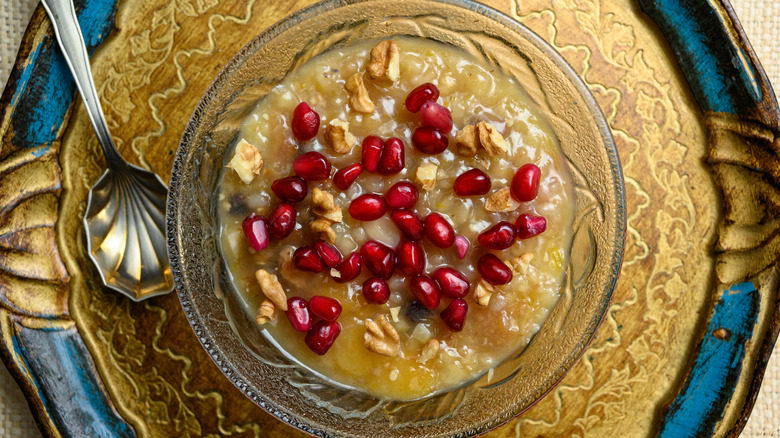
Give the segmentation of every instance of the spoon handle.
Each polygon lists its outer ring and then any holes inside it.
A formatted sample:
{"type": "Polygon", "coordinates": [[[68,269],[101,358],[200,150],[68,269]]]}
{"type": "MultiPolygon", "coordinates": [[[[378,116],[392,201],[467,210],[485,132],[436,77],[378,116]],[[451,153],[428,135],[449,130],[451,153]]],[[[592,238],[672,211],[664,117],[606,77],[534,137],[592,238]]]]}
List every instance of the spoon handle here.
{"type": "Polygon", "coordinates": [[[105,157],[107,166],[110,170],[117,171],[126,167],[126,163],[119,154],[109,132],[99,100],[93,79],[88,56],[82,33],[80,29],[72,0],[42,0],[43,6],[51,20],[54,31],[68,66],[73,75],[76,84],[84,103],[86,111],[96,133],[105,157]]]}

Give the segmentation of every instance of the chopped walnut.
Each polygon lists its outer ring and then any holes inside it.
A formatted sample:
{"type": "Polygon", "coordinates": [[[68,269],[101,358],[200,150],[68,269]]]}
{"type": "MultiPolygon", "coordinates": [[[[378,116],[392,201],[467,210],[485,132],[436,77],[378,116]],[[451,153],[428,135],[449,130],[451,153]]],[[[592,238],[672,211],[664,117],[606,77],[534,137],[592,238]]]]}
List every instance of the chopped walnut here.
{"type": "Polygon", "coordinates": [[[288,285],[299,288],[305,286],[307,281],[309,280],[307,276],[301,275],[301,271],[294,264],[292,257],[296,249],[288,244],[281,249],[279,254],[280,262],[280,276],[286,281],[288,285]]]}
{"type": "Polygon", "coordinates": [[[493,193],[485,202],[485,209],[490,212],[503,212],[516,210],[520,204],[515,201],[511,196],[509,187],[505,187],[493,193]]]}
{"type": "Polygon", "coordinates": [[[343,218],[343,214],[341,208],[336,205],[332,194],[315,187],[312,192],[312,201],[314,205],[312,210],[314,214],[320,218],[328,219],[331,223],[342,222],[343,218]]]}
{"type": "Polygon", "coordinates": [[[349,132],[349,123],[338,119],[334,119],[329,122],[325,129],[325,140],[329,147],[335,152],[341,154],[346,154],[351,152],[352,148],[356,141],[356,137],[349,132]]]}
{"type": "Polygon", "coordinates": [[[426,363],[435,356],[438,352],[440,348],[439,342],[435,339],[430,339],[423,348],[417,360],[421,363],[426,363]]]}
{"type": "Polygon", "coordinates": [[[534,255],[533,253],[528,252],[522,254],[518,257],[516,257],[505,262],[515,274],[526,275],[530,261],[533,259],[534,255]]]}
{"type": "Polygon", "coordinates": [[[393,40],[379,42],[370,52],[370,60],[367,69],[370,76],[375,79],[386,78],[393,82],[398,81],[400,71],[399,66],[399,61],[400,57],[398,44],[393,40]]]}
{"type": "Polygon", "coordinates": [[[475,156],[479,147],[479,135],[476,126],[472,125],[468,125],[456,134],[456,146],[458,154],[465,156],[475,156]]]}
{"type": "Polygon", "coordinates": [[[262,291],[267,298],[272,301],[274,305],[284,311],[288,310],[286,295],[276,275],[269,273],[262,269],[256,270],[256,278],[260,286],[262,291]]]}
{"type": "Polygon", "coordinates": [[[349,95],[349,101],[350,105],[355,111],[366,114],[370,114],[375,111],[375,107],[369,96],[360,73],[356,73],[347,79],[344,87],[349,95]]]}
{"type": "Polygon", "coordinates": [[[496,290],[494,286],[482,279],[477,285],[474,292],[474,296],[478,304],[482,306],[488,306],[490,299],[492,295],[496,290]]]}
{"type": "Polygon", "coordinates": [[[390,357],[396,357],[400,349],[400,338],[396,330],[383,314],[374,321],[370,320],[365,320],[366,330],[364,337],[364,345],[370,351],[390,357]]]}
{"type": "Polygon", "coordinates": [[[242,138],[237,145],[235,154],[226,166],[233,169],[242,181],[246,184],[250,184],[253,180],[255,175],[259,175],[262,168],[263,162],[262,157],[255,147],[242,138]]]}
{"type": "Polygon", "coordinates": [[[270,301],[266,299],[261,304],[258,310],[256,317],[256,321],[258,325],[262,325],[275,320],[276,316],[274,304],[270,301]]]}
{"type": "Polygon", "coordinates": [[[456,136],[456,147],[459,154],[466,156],[474,156],[480,148],[484,149],[489,156],[497,155],[506,152],[509,146],[498,130],[489,122],[483,121],[473,125],[469,125],[463,128],[456,136]]]}
{"type": "Polygon", "coordinates": [[[310,223],[310,227],[311,231],[315,234],[316,237],[321,238],[327,242],[331,244],[335,244],[337,237],[336,233],[331,226],[333,222],[328,219],[324,218],[319,218],[310,223]]]}
{"type": "Polygon", "coordinates": [[[436,182],[438,166],[432,163],[425,163],[418,167],[416,172],[416,176],[418,181],[426,191],[431,191],[434,187],[436,182]]]}

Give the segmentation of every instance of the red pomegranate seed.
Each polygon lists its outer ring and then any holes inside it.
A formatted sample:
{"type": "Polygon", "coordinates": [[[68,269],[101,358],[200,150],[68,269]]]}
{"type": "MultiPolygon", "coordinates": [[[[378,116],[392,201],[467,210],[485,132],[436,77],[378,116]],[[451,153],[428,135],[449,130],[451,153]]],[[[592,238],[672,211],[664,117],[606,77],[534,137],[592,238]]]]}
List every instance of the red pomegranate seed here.
{"type": "Polygon", "coordinates": [[[403,142],[397,138],[390,138],[385,142],[381,157],[377,168],[379,173],[385,175],[390,175],[399,173],[404,168],[405,162],[405,154],[403,142]]]}
{"type": "Polygon", "coordinates": [[[338,272],[338,276],[333,276],[334,281],[338,283],[344,283],[352,280],[356,278],[360,275],[362,264],[361,256],[357,253],[353,252],[338,264],[334,269],[338,272]]]}
{"type": "Polygon", "coordinates": [[[403,273],[408,276],[413,276],[421,274],[424,270],[426,262],[425,254],[422,248],[418,243],[410,241],[401,241],[396,249],[397,259],[397,268],[403,273]]]}
{"type": "Polygon", "coordinates": [[[442,293],[447,296],[453,298],[463,298],[469,293],[470,284],[465,275],[455,269],[448,267],[441,267],[436,270],[433,275],[434,279],[440,287],[442,293]]]}
{"type": "Polygon", "coordinates": [[[425,234],[425,223],[414,213],[405,209],[398,209],[392,211],[390,216],[392,220],[397,227],[404,235],[408,240],[416,241],[422,238],[425,234]]]}
{"type": "Polygon", "coordinates": [[[464,259],[470,246],[470,242],[465,237],[458,235],[455,239],[454,243],[456,247],[458,256],[460,259],[464,259]]]}
{"type": "Polygon", "coordinates": [[[429,100],[422,105],[420,111],[422,125],[432,127],[445,133],[449,133],[453,127],[453,122],[450,110],[432,100],[429,100]]]}
{"type": "Polygon", "coordinates": [[[456,178],[453,185],[454,192],[459,196],[471,196],[487,194],[491,188],[491,179],[486,173],[479,169],[473,168],[463,173],[456,178]]]}
{"type": "Polygon", "coordinates": [[[320,116],[305,102],[301,102],[296,107],[293,113],[291,124],[292,131],[294,135],[298,140],[303,141],[309,140],[315,137],[318,131],[320,123],[320,116]]]}
{"type": "Polygon", "coordinates": [[[403,208],[410,209],[414,207],[418,199],[418,190],[410,181],[401,181],[390,187],[385,195],[385,199],[389,207],[394,208],[403,208]]]}
{"type": "Polygon", "coordinates": [[[361,163],[356,163],[339,170],[334,174],[333,179],[334,185],[341,190],[347,190],[357,178],[363,171],[363,167],[361,163]]]}
{"type": "Polygon", "coordinates": [[[487,248],[498,250],[502,250],[510,247],[513,243],[515,239],[516,233],[515,227],[510,223],[506,221],[501,221],[479,234],[478,239],[479,244],[487,248]]]}
{"type": "Polygon", "coordinates": [[[267,247],[269,240],[268,230],[265,218],[264,218],[253,213],[242,221],[242,227],[244,234],[250,246],[256,251],[260,251],[267,247]]]}
{"type": "Polygon", "coordinates": [[[519,202],[527,202],[536,198],[538,191],[539,181],[541,172],[538,166],[532,163],[528,163],[519,168],[513,177],[510,187],[510,192],[513,198],[519,202]]]}
{"type": "Polygon", "coordinates": [[[319,355],[325,355],[341,332],[341,327],[340,323],[336,322],[319,321],[306,335],[304,340],[307,346],[315,353],[319,355]]]}
{"type": "Polygon", "coordinates": [[[445,249],[453,245],[455,238],[455,234],[451,225],[444,217],[437,213],[430,213],[425,219],[425,233],[428,240],[438,247],[445,249]]]}
{"type": "Polygon", "coordinates": [[[410,289],[417,300],[425,307],[429,309],[434,309],[439,305],[441,297],[441,291],[437,283],[427,275],[421,274],[413,277],[410,283],[410,289]]]}
{"type": "Polygon", "coordinates": [[[381,304],[385,303],[389,299],[391,292],[387,283],[383,280],[375,277],[371,277],[362,284],[362,292],[366,300],[372,303],[381,304]]]}
{"type": "Polygon", "coordinates": [[[453,331],[457,332],[461,331],[464,325],[465,319],[468,309],[468,305],[466,301],[461,298],[455,298],[440,314],[440,315],[444,323],[453,331]]]}
{"type": "Polygon", "coordinates": [[[511,269],[493,254],[488,253],[480,257],[477,264],[477,267],[483,278],[489,283],[496,285],[502,285],[511,281],[513,277],[511,269]]]}
{"type": "Polygon", "coordinates": [[[365,170],[369,172],[374,172],[377,170],[384,147],[384,142],[380,137],[373,135],[365,137],[362,143],[362,164],[365,170]]]}
{"type": "Polygon", "coordinates": [[[291,176],[275,180],[272,184],[271,189],[281,200],[288,202],[297,202],[303,200],[306,196],[308,192],[307,182],[302,178],[298,176],[291,176]]]}
{"type": "Polygon", "coordinates": [[[325,267],[325,264],[319,254],[313,247],[308,246],[304,246],[295,250],[292,259],[294,266],[301,270],[317,273],[322,272],[325,267]]]}
{"type": "Polygon", "coordinates": [[[295,174],[307,181],[315,181],[327,179],[330,175],[331,169],[331,164],[326,157],[319,153],[314,151],[301,154],[293,163],[293,169],[295,174]]]}
{"type": "Polygon", "coordinates": [[[362,221],[373,221],[383,216],[387,210],[387,204],[381,195],[374,194],[363,194],[351,202],[349,208],[349,213],[354,219],[362,221]]]}
{"type": "Polygon", "coordinates": [[[308,332],[312,327],[313,322],[305,299],[298,297],[292,297],[287,300],[288,309],[285,313],[292,326],[296,331],[303,332],[308,332]]]}
{"type": "Polygon", "coordinates": [[[314,247],[323,261],[327,266],[332,268],[337,266],[340,261],[342,260],[342,256],[340,252],[336,247],[331,245],[323,240],[318,240],[314,243],[314,247]]]}
{"type": "Polygon", "coordinates": [[[310,313],[328,322],[334,322],[338,318],[342,311],[342,308],[338,300],[329,297],[319,296],[314,296],[310,298],[308,305],[310,313]]]}
{"type": "Polygon", "coordinates": [[[544,217],[527,214],[524,213],[519,216],[515,223],[516,231],[516,237],[519,239],[526,239],[540,234],[546,230],[546,220],[544,217]]]}
{"type": "Polygon", "coordinates": [[[267,219],[267,223],[269,234],[275,239],[282,239],[288,236],[295,227],[297,213],[293,205],[288,203],[280,203],[272,210],[267,219]]]}
{"type": "Polygon", "coordinates": [[[448,136],[443,132],[431,127],[424,126],[415,129],[411,139],[413,146],[418,150],[426,154],[437,154],[442,152],[448,148],[448,136]]]}
{"type": "Polygon", "coordinates": [[[431,83],[424,83],[410,92],[405,101],[405,106],[410,112],[415,113],[419,111],[424,103],[431,100],[435,101],[439,97],[440,93],[437,87],[431,83]]]}
{"type": "Polygon", "coordinates": [[[396,263],[396,255],[393,249],[377,241],[368,241],[362,245],[360,252],[361,258],[363,263],[373,275],[383,280],[389,279],[395,269],[396,263]]]}

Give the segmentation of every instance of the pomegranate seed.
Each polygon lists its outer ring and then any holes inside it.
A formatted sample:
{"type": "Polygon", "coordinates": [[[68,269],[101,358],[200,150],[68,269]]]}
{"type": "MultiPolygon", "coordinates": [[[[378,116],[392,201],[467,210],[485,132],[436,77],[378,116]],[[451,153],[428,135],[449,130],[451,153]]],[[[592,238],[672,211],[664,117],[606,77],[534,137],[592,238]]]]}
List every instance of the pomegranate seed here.
{"type": "Polygon", "coordinates": [[[527,214],[521,214],[515,222],[516,232],[516,237],[519,239],[526,239],[540,234],[546,230],[546,220],[544,217],[527,214]]]}
{"type": "Polygon", "coordinates": [[[467,302],[461,298],[455,298],[440,314],[440,315],[444,323],[453,331],[457,332],[461,331],[464,325],[466,314],[467,314],[468,306],[467,302]]]}
{"type": "Polygon", "coordinates": [[[502,285],[511,281],[513,277],[511,269],[493,254],[488,253],[480,257],[477,264],[477,267],[483,278],[489,283],[496,285],[502,285]]]}
{"type": "Polygon", "coordinates": [[[537,197],[540,176],[541,172],[538,166],[532,163],[528,163],[520,167],[513,177],[510,187],[510,192],[513,198],[519,202],[527,202],[532,200],[537,197]]]}
{"type": "Polygon", "coordinates": [[[389,188],[385,196],[385,199],[389,207],[394,208],[403,208],[410,209],[414,207],[418,199],[418,190],[410,181],[400,181],[389,188]]]}
{"type": "Polygon", "coordinates": [[[342,256],[340,252],[336,247],[331,245],[323,240],[317,240],[314,244],[314,246],[319,255],[327,266],[332,268],[337,266],[341,260],[342,256]]]}
{"type": "Polygon", "coordinates": [[[338,264],[334,269],[338,272],[339,276],[333,276],[334,281],[338,283],[344,283],[352,280],[356,278],[360,275],[362,264],[361,256],[357,253],[353,252],[338,264]]]}
{"type": "Polygon", "coordinates": [[[396,249],[397,257],[397,268],[403,273],[408,276],[413,276],[421,274],[425,267],[426,261],[425,254],[422,248],[418,243],[410,241],[401,241],[396,249]]]}
{"type": "Polygon", "coordinates": [[[253,213],[242,221],[242,227],[244,234],[249,244],[254,250],[259,252],[268,246],[269,240],[267,225],[265,218],[264,218],[253,213]]]}
{"type": "Polygon", "coordinates": [[[393,249],[377,241],[368,241],[362,245],[360,251],[361,259],[370,272],[377,277],[384,280],[389,279],[395,269],[396,263],[396,255],[393,249]]]}
{"type": "Polygon", "coordinates": [[[331,169],[331,164],[326,157],[319,153],[314,151],[301,154],[293,163],[293,169],[295,174],[307,181],[315,181],[327,179],[330,175],[331,169]]]}
{"type": "Polygon", "coordinates": [[[380,137],[373,135],[365,137],[362,143],[362,164],[365,170],[369,172],[374,172],[377,170],[384,147],[384,142],[380,137]]]}
{"type": "Polygon", "coordinates": [[[297,202],[303,200],[306,196],[308,192],[307,182],[302,178],[298,176],[291,176],[275,180],[272,184],[271,189],[281,200],[288,202],[297,202]]]}
{"type": "Polygon", "coordinates": [[[310,298],[308,305],[310,312],[328,322],[334,322],[338,318],[342,311],[342,308],[338,300],[329,297],[319,296],[314,296],[310,298]]]}
{"type": "Polygon", "coordinates": [[[445,249],[450,247],[454,243],[455,235],[453,228],[447,220],[438,213],[430,213],[425,219],[425,233],[428,240],[438,247],[445,249]]]}
{"type": "Polygon", "coordinates": [[[357,178],[363,171],[363,167],[361,163],[356,163],[339,170],[334,174],[333,179],[334,184],[338,188],[342,190],[347,190],[357,178]]]}
{"type": "Polygon", "coordinates": [[[491,178],[481,170],[474,168],[463,173],[456,178],[453,185],[453,189],[458,196],[471,196],[487,194],[491,188],[491,178]]]}
{"type": "Polygon", "coordinates": [[[322,272],[325,267],[325,264],[319,254],[313,247],[308,246],[304,246],[295,250],[292,259],[294,266],[301,270],[317,273],[322,272]]]}
{"type": "Polygon", "coordinates": [[[331,347],[341,332],[341,327],[340,323],[336,322],[319,321],[305,336],[305,343],[313,352],[319,355],[324,355],[331,347]]]}
{"type": "Polygon", "coordinates": [[[431,100],[435,101],[439,97],[440,93],[437,87],[431,83],[424,83],[410,92],[405,101],[405,106],[410,112],[415,113],[419,111],[424,103],[431,100]]]}
{"type": "Polygon", "coordinates": [[[425,223],[414,213],[405,209],[398,209],[391,212],[391,219],[397,227],[404,235],[408,240],[416,241],[422,238],[425,234],[425,223]]]}
{"type": "Polygon", "coordinates": [[[397,138],[390,138],[385,142],[381,157],[377,167],[380,174],[387,175],[397,174],[404,168],[405,162],[405,154],[403,142],[397,138]]]}
{"type": "Polygon", "coordinates": [[[502,250],[510,247],[514,243],[516,232],[515,227],[510,223],[506,221],[501,221],[479,234],[478,239],[479,244],[487,248],[498,250],[502,250]]]}
{"type": "Polygon", "coordinates": [[[376,194],[363,194],[351,202],[349,208],[349,213],[354,219],[362,221],[373,221],[383,216],[387,210],[387,204],[381,196],[376,194]]]}
{"type": "Polygon", "coordinates": [[[440,288],[443,294],[452,298],[463,298],[469,293],[470,284],[466,276],[460,272],[450,267],[441,267],[434,272],[433,276],[440,288]]]}
{"type": "Polygon", "coordinates": [[[442,152],[448,148],[448,138],[446,134],[434,128],[425,126],[414,129],[411,140],[413,145],[417,150],[426,154],[437,154],[442,152]]]}
{"type": "Polygon", "coordinates": [[[275,239],[282,239],[288,236],[295,227],[297,213],[294,206],[288,203],[280,203],[272,210],[267,219],[268,230],[270,235],[275,239]]]}
{"type": "Polygon", "coordinates": [[[426,275],[415,275],[411,281],[410,288],[416,299],[425,307],[429,309],[434,309],[439,305],[441,296],[441,291],[437,283],[432,279],[426,275]]]}
{"type": "Polygon", "coordinates": [[[384,304],[389,299],[391,292],[387,283],[383,280],[375,277],[371,277],[363,283],[362,288],[363,295],[368,302],[379,304],[384,304]]]}
{"type": "Polygon", "coordinates": [[[432,100],[427,101],[421,106],[420,111],[422,125],[432,127],[445,133],[449,133],[453,127],[453,122],[450,110],[432,100]]]}
{"type": "Polygon", "coordinates": [[[454,243],[456,247],[458,256],[460,259],[464,259],[470,246],[470,242],[463,236],[457,235],[455,239],[454,243]]]}
{"type": "Polygon", "coordinates": [[[320,123],[320,119],[319,114],[314,111],[306,102],[301,102],[296,107],[293,113],[291,124],[292,131],[294,135],[298,140],[303,141],[309,140],[315,137],[318,131],[320,123]]]}
{"type": "Polygon", "coordinates": [[[298,297],[292,297],[287,300],[288,309],[285,313],[292,326],[296,331],[303,332],[307,332],[311,329],[313,324],[306,301],[302,298],[298,297]]]}

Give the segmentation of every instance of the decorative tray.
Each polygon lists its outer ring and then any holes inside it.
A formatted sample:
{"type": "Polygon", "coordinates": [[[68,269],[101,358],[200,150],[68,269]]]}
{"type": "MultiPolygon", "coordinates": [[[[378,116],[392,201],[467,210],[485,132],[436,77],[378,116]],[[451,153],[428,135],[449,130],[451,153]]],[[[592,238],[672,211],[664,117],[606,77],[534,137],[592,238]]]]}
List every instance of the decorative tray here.
{"type": "MultiPolygon", "coordinates": [[[[564,380],[532,409],[487,436],[736,436],[742,430],[752,407],[780,325],[780,311],[777,307],[780,243],[780,151],[778,107],[773,91],[727,0],[639,0],[635,2],[584,0],[496,0],[485,2],[531,28],[562,54],[589,86],[610,123],[625,174],[628,215],[626,253],[611,307],[593,344],[564,380]]],[[[88,258],[82,222],[88,190],[103,171],[102,155],[42,8],[37,7],[0,104],[0,356],[23,389],[45,436],[304,436],[253,404],[224,377],[192,332],[174,294],[136,303],[101,287],[100,277],[88,258]]],[[[233,54],[275,21],[314,2],[310,0],[226,2],[208,0],[77,0],[77,11],[91,54],[93,71],[112,134],[124,157],[168,179],[180,135],[202,93],[233,54]]]]}

